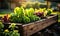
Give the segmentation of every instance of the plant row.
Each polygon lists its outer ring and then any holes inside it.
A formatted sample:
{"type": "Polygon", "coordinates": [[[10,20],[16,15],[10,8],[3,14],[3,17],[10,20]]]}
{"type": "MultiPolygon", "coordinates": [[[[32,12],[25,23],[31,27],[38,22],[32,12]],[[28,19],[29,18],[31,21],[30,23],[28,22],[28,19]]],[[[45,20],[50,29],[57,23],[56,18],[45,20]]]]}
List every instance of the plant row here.
{"type": "Polygon", "coordinates": [[[8,14],[3,17],[2,20],[4,22],[8,22],[17,23],[21,23],[25,24],[33,22],[40,20],[42,20],[40,19],[50,15],[52,14],[50,13],[54,12],[50,9],[42,8],[44,9],[39,8],[41,9],[37,9],[29,8],[25,9],[22,7],[16,7],[14,10],[14,12],[8,15],[8,14]]]}

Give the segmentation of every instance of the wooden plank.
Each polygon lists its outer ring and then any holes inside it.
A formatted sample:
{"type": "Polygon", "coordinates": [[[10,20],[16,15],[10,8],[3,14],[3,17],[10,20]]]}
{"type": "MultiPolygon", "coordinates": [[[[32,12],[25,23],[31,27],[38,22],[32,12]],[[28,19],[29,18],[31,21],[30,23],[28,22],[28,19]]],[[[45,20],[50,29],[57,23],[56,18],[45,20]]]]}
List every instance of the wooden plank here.
{"type": "Polygon", "coordinates": [[[57,16],[49,16],[51,17],[47,17],[47,19],[45,19],[32,23],[24,25],[23,24],[24,35],[27,36],[31,35],[47,27],[51,25],[56,22],[57,22],[57,16]]]}

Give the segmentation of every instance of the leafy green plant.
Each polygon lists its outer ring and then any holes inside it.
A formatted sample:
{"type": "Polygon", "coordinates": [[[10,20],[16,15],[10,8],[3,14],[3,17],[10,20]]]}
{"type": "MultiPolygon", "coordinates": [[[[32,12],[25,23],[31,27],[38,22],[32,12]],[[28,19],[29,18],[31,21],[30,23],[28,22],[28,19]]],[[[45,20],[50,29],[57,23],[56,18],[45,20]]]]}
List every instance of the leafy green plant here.
{"type": "Polygon", "coordinates": [[[29,16],[30,20],[30,22],[33,22],[39,20],[41,19],[34,15],[31,16],[29,16]]]}
{"type": "Polygon", "coordinates": [[[14,9],[14,13],[12,13],[10,17],[10,21],[16,23],[24,23],[24,24],[28,23],[39,20],[41,18],[38,18],[38,17],[34,15],[34,9],[32,8],[26,9],[26,10],[22,7],[17,7],[14,9]]]}
{"type": "Polygon", "coordinates": [[[20,35],[17,31],[13,30],[15,31],[12,31],[10,36],[20,36],[20,35]]]}
{"type": "Polygon", "coordinates": [[[0,23],[0,29],[3,29],[4,27],[3,23],[1,21],[0,23]]]}
{"type": "Polygon", "coordinates": [[[15,22],[13,23],[18,22],[16,23],[21,22],[20,19],[16,14],[12,13],[9,19],[10,19],[10,22],[15,22]]]}
{"type": "Polygon", "coordinates": [[[0,22],[0,36],[3,36],[3,33],[4,29],[3,31],[4,26],[2,22],[0,22]]]}
{"type": "Polygon", "coordinates": [[[22,21],[22,23],[26,23],[25,24],[30,22],[30,18],[26,16],[25,15],[22,21]]]}
{"type": "Polygon", "coordinates": [[[17,7],[14,9],[14,13],[12,15],[11,13],[10,20],[11,22],[15,22],[19,23],[20,22],[21,24],[22,20],[23,16],[24,18],[24,10],[21,6],[21,8],[17,7]]]}
{"type": "Polygon", "coordinates": [[[4,28],[4,24],[3,26],[2,22],[0,22],[0,36],[19,36],[21,35],[17,32],[19,31],[14,29],[17,27],[16,24],[12,23],[9,27],[11,30],[6,29],[5,31],[4,28]]]}
{"type": "Polygon", "coordinates": [[[3,32],[5,36],[9,36],[10,34],[8,29],[7,29],[3,32]]]}
{"type": "Polygon", "coordinates": [[[50,10],[46,10],[48,11],[47,15],[51,15],[52,11],[50,10]]]}
{"type": "Polygon", "coordinates": [[[9,34],[11,34],[8,36],[20,36],[20,35],[16,29],[15,31],[16,26],[17,25],[13,23],[8,27],[11,28],[12,32],[11,30],[9,34]]]}
{"type": "Polygon", "coordinates": [[[28,9],[26,9],[26,15],[30,18],[30,22],[34,22],[35,21],[40,20],[40,17],[39,17],[35,15],[34,14],[34,9],[32,8],[28,9]]]}
{"type": "Polygon", "coordinates": [[[25,13],[27,16],[32,16],[34,13],[34,9],[32,8],[28,9],[27,10],[26,8],[25,13]]]}
{"type": "Polygon", "coordinates": [[[10,30],[14,30],[16,28],[16,24],[13,23],[8,27],[12,29],[10,30]]]}

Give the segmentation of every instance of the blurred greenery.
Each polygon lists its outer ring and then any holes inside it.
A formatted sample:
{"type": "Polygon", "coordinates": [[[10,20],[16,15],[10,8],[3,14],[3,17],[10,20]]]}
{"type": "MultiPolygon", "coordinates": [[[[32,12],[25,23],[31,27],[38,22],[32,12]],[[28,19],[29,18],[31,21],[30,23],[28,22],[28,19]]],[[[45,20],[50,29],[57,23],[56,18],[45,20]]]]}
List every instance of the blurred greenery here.
{"type": "Polygon", "coordinates": [[[2,10],[1,9],[0,14],[9,14],[13,12],[10,10],[2,10]]]}
{"type": "Polygon", "coordinates": [[[10,10],[0,10],[0,17],[4,16],[6,14],[14,13],[10,10]]]}
{"type": "Polygon", "coordinates": [[[58,22],[60,22],[60,12],[58,12],[58,22]]]}
{"type": "Polygon", "coordinates": [[[38,1],[34,2],[26,2],[22,3],[22,6],[25,8],[31,8],[31,7],[35,9],[44,8],[48,7],[47,6],[46,3],[42,3],[38,1]]]}

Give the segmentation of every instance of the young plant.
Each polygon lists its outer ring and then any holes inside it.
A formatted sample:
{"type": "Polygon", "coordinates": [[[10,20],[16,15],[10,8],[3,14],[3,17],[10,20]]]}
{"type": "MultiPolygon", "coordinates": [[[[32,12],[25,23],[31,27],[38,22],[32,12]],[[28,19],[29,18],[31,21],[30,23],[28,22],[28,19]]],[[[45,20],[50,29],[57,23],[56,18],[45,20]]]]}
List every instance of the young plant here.
{"type": "Polygon", "coordinates": [[[16,24],[14,23],[13,23],[8,27],[12,29],[10,30],[14,30],[16,28],[16,24]]]}
{"type": "Polygon", "coordinates": [[[10,34],[8,29],[7,28],[4,32],[4,36],[9,36],[10,34]]]}
{"type": "Polygon", "coordinates": [[[10,31],[11,35],[9,36],[20,36],[20,35],[17,30],[13,30],[15,31],[12,31],[12,34],[10,31]]]}
{"type": "Polygon", "coordinates": [[[16,26],[17,25],[13,23],[8,27],[11,28],[12,31],[10,31],[10,35],[8,36],[20,36],[20,33],[19,35],[18,30],[15,30],[16,26]]]}

